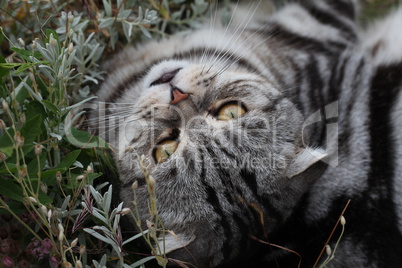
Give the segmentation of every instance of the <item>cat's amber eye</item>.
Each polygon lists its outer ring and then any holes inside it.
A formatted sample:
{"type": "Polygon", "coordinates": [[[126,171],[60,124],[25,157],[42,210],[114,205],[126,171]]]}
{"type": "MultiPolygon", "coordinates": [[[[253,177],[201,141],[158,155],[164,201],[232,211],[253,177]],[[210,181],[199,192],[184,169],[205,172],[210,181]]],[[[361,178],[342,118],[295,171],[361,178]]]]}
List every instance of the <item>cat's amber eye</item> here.
{"type": "Polygon", "coordinates": [[[153,151],[153,155],[154,157],[156,162],[159,163],[166,161],[176,150],[178,146],[178,140],[176,139],[168,139],[161,142],[156,145],[153,151]]]}
{"type": "Polygon", "coordinates": [[[216,115],[216,118],[219,120],[232,120],[240,117],[244,115],[247,111],[245,107],[241,104],[237,102],[229,102],[231,103],[224,104],[218,111],[216,115]]]}

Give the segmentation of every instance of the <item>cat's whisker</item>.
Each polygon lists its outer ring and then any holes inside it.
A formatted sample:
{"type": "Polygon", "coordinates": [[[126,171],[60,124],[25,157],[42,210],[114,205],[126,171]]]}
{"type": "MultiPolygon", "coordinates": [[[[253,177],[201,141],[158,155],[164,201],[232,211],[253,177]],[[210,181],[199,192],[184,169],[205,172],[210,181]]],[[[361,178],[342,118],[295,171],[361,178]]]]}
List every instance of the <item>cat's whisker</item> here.
{"type": "MultiPolygon", "coordinates": [[[[220,47],[222,40],[218,43],[220,44],[215,48],[214,52],[206,45],[208,44],[205,45],[204,52],[208,52],[205,54],[204,53],[200,61],[200,65],[201,65],[206,55],[209,59],[213,54],[214,56],[217,52],[218,47],[220,47]]],[[[223,34],[223,37],[225,37],[227,33],[227,32],[231,25],[235,14],[238,7],[239,3],[240,0],[238,0],[231,15],[230,19],[227,25],[223,34]]],[[[216,19],[218,12],[216,8],[215,12],[215,15],[213,23],[209,26],[211,26],[209,33],[209,36],[208,40],[210,40],[211,34],[214,31],[212,30],[216,23],[216,19]]],[[[203,73],[206,66],[206,64],[205,63],[202,69],[201,74],[203,73]]]]}
{"type": "MultiPolygon", "coordinates": [[[[108,129],[108,130],[103,132],[99,132],[99,135],[105,134],[108,131],[110,131],[118,129],[120,125],[122,118],[120,117],[115,117],[111,116],[106,120],[93,125],[89,124],[86,126],[91,126],[95,128],[99,131],[108,129]]],[[[132,118],[130,119],[125,119],[124,121],[125,125],[135,122],[141,119],[142,118],[132,118]]]]}
{"type": "Polygon", "coordinates": [[[132,112],[133,110],[133,108],[126,108],[128,107],[122,108],[123,107],[119,108],[99,108],[93,111],[97,111],[96,112],[104,114],[109,113],[114,113],[118,112],[122,113],[123,112],[132,112]]]}
{"type": "MultiPolygon", "coordinates": [[[[211,34],[215,25],[218,12],[217,10],[218,8],[218,4],[216,1],[215,10],[216,11],[211,11],[211,21],[208,33],[208,40],[210,40],[211,34]]],[[[204,46],[203,52],[201,57],[199,61],[199,63],[201,66],[207,53],[208,47],[206,46],[204,46]]],[[[204,67],[201,71],[200,75],[203,73],[204,67]]]]}
{"type": "Polygon", "coordinates": [[[205,72],[208,73],[211,68],[215,63],[219,57],[220,53],[217,54],[218,50],[222,45],[224,50],[226,48],[228,43],[230,43],[230,42],[236,34],[239,29],[240,29],[241,25],[242,24],[237,25],[229,40],[226,44],[222,44],[223,40],[227,39],[225,38],[232,23],[238,7],[239,5],[239,0],[238,0],[233,11],[229,22],[225,29],[224,33],[223,34],[223,38],[219,41],[218,46],[216,46],[213,52],[209,55],[207,56],[214,57],[215,57],[210,68],[205,72]]]}
{"type": "MultiPolygon", "coordinates": [[[[243,55],[239,55],[232,59],[228,57],[224,60],[222,64],[224,67],[215,74],[212,78],[216,77],[216,76],[221,74],[224,72],[243,58],[243,55]]],[[[238,46],[242,48],[244,43],[248,43],[249,39],[254,38],[257,32],[265,27],[265,25],[262,25],[256,30],[246,38],[245,37],[244,41],[238,46]]],[[[263,39],[259,42],[254,45],[249,47],[248,50],[252,50],[258,47],[272,37],[272,35],[263,39]]],[[[237,48],[234,52],[235,55],[240,49],[241,48],[237,48]]],[[[256,37],[259,37],[263,34],[261,33],[256,37]]]]}
{"type": "MultiPolygon", "coordinates": [[[[242,46],[246,43],[248,44],[250,39],[254,39],[255,37],[256,32],[260,31],[259,30],[264,28],[264,26],[262,26],[252,33],[246,38],[243,41],[233,53],[233,54],[237,54],[240,50],[244,50],[246,48],[242,46]]],[[[230,66],[237,63],[239,60],[243,58],[243,56],[241,55],[237,55],[234,60],[229,57],[228,57],[221,63],[225,66],[227,62],[229,66],[230,66]]],[[[252,46],[250,46],[247,48],[246,49],[250,51],[251,51],[258,47],[272,37],[273,36],[269,36],[265,38],[261,40],[262,41],[252,46]]],[[[262,34],[261,32],[257,37],[257,38],[261,36],[262,34]]]]}
{"type": "Polygon", "coordinates": [[[208,73],[213,66],[220,60],[225,57],[234,46],[237,47],[237,42],[241,37],[243,33],[250,23],[258,8],[261,2],[261,0],[256,4],[256,5],[251,14],[250,13],[254,4],[253,2],[252,5],[248,10],[248,12],[245,17],[242,21],[236,28],[231,37],[225,45],[222,50],[223,51],[227,50],[226,51],[225,53],[218,55],[209,68],[206,73],[208,73]],[[236,38],[233,42],[232,40],[234,36],[236,36],[236,38]],[[229,45],[230,43],[230,47],[226,47],[229,45]]]}

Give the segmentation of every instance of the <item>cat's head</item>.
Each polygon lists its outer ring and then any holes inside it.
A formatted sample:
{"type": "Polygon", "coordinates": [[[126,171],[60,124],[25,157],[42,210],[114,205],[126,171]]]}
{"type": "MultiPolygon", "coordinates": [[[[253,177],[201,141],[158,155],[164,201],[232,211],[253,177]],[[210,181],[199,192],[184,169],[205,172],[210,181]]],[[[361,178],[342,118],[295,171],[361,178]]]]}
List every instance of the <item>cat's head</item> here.
{"type": "MultiPolygon", "coordinates": [[[[275,83],[238,62],[226,68],[224,62],[211,62],[207,60],[202,64],[188,60],[165,60],[157,63],[133,83],[126,85],[127,89],[108,108],[110,114],[106,115],[109,126],[107,138],[116,152],[116,159],[122,185],[121,197],[126,205],[131,205],[134,197],[131,185],[137,180],[139,186],[136,191],[138,210],[144,225],[150,218],[149,189],[138,160],[144,155],[146,169],[155,181],[156,202],[158,214],[166,229],[173,232],[165,234],[165,240],[161,239],[159,245],[162,251],[168,252],[170,257],[204,266],[215,265],[246,255],[254,243],[250,236],[262,238],[284,222],[301,196],[316,177],[315,173],[320,170],[317,164],[324,155],[320,151],[303,147],[303,117],[296,107],[281,92],[275,83]]],[[[106,93],[109,81],[119,77],[118,71],[103,86],[106,93]]]]}
{"type": "Polygon", "coordinates": [[[120,110],[114,105],[116,112],[125,117],[116,123],[117,135],[108,139],[117,152],[116,159],[123,186],[120,197],[130,206],[134,198],[131,186],[135,180],[140,185],[136,192],[138,208],[143,222],[150,219],[148,186],[138,161],[140,156],[145,156],[145,166],[155,181],[157,211],[165,227],[174,233],[166,233],[165,241],[161,238],[159,245],[162,251],[170,252],[168,256],[203,266],[214,265],[236,258],[251,248],[252,242],[250,236],[257,236],[263,239],[265,234],[273,230],[287,218],[298,200],[315,177],[314,173],[319,169],[313,167],[324,154],[304,147],[302,131],[303,117],[293,104],[276,88],[275,83],[240,66],[229,68],[224,71],[218,66],[171,60],[160,62],[150,69],[140,83],[136,83],[120,100],[125,102],[124,109],[120,110]]]}

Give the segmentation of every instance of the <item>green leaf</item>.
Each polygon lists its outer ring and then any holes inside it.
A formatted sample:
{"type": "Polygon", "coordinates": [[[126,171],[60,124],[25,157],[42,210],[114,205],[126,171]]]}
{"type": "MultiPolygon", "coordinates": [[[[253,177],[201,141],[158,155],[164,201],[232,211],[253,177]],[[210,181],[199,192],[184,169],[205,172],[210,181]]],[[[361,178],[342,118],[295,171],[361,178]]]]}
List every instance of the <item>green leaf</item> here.
{"type": "Polygon", "coordinates": [[[82,105],[83,104],[88,102],[99,97],[95,96],[92,96],[72,105],[62,109],[63,112],[69,111],[74,108],[76,108],[82,105]]]}
{"type": "Polygon", "coordinates": [[[156,256],[151,256],[143,258],[142,259],[130,265],[130,267],[134,267],[132,268],[138,267],[142,265],[147,262],[156,258],[156,256]]]}
{"type": "Polygon", "coordinates": [[[0,68],[10,69],[21,66],[22,65],[24,64],[22,63],[0,63],[0,68]]]}
{"type": "MultiPolygon", "coordinates": [[[[72,174],[72,179],[68,181],[69,182],[65,185],[67,189],[74,189],[78,187],[76,186],[80,184],[80,182],[75,179],[82,174],[72,174]]],[[[85,184],[89,184],[95,179],[103,175],[103,173],[89,173],[85,178],[85,184]]]]}
{"type": "Polygon", "coordinates": [[[13,173],[17,171],[17,169],[16,164],[12,163],[7,163],[7,167],[6,168],[5,163],[2,163],[0,167],[0,174],[9,174],[9,171],[13,173]],[[8,166],[8,170],[7,168],[8,166]]]}
{"type": "MultiPolygon", "coordinates": [[[[58,168],[54,169],[48,170],[41,172],[41,178],[44,179],[48,178],[53,175],[54,175],[58,172],[62,172],[66,171],[66,168],[58,168]]],[[[48,183],[48,181],[43,181],[46,183],[48,183]]]]}
{"type": "Polygon", "coordinates": [[[66,171],[66,169],[64,168],[57,168],[59,169],[55,169],[47,170],[42,172],[41,175],[42,182],[47,184],[48,185],[53,185],[56,181],[56,173],[58,172],[62,173],[66,171]]]}
{"type": "MultiPolygon", "coordinates": [[[[84,231],[90,234],[100,240],[103,241],[108,244],[112,244],[111,245],[115,243],[111,238],[104,236],[95,230],[88,228],[84,228],[84,231]]],[[[99,228],[98,230],[103,230],[99,228]]],[[[97,227],[96,225],[95,227],[97,227]]]]}
{"type": "Polygon", "coordinates": [[[0,78],[5,76],[9,74],[9,70],[5,68],[2,68],[0,65],[0,78]]]}
{"type": "Polygon", "coordinates": [[[45,151],[39,157],[39,162],[38,164],[38,159],[36,156],[29,164],[28,162],[27,168],[28,172],[31,177],[37,177],[39,169],[42,171],[46,163],[47,156],[45,151]]]}
{"type": "Polygon", "coordinates": [[[49,110],[55,114],[59,115],[60,113],[60,109],[55,105],[51,102],[46,100],[42,100],[42,102],[43,106],[47,108],[49,110]]]}
{"type": "Polygon", "coordinates": [[[73,127],[69,127],[71,128],[66,129],[66,139],[72,144],[78,147],[85,148],[100,148],[107,147],[107,143],[101,138],[93,135],[87,132],[79,130],[73,127]]]}
{"type": "Polygon", "coordinates": [[[128,239],[124,240],[125,241],[121,244],[124,245],[130,242],[146,235],[149,231],[150,230],[146,230],[144,231],[139,233],[133,236],[128,239]]]}
{"type": "Polygon", "coordinates": [[[28,153],[32,148],[33,150],[33,142],[37,139],[38,135],[42,132],[43,128],[42,127],[42,117],[41,115],[37,115],[26,121],[26,122],[22,128],[21,131],[21,136],[25,138],[24,143],[23,149],[24,153],[28,153]]]}
{"type": "Polygon", "coordinates": [[[42,80],[40,76],[37,76],[36,79],[37,86],[40,93],[42,94],[43,98],[47,98],[49,94],[48,87],[47,89],[47,84],[42,80]]]}
{"type": "Polygon", "coordinates": [[[5,179],[4,177],[0,177],[0,183],[1,185],[0,190],[0,194],[5,196],[11,199],[22,202],[24,201],[22,188],[11,179],[5,179]]]}
{"type": "Polygon", "coordinates": [[[74,150],[76,151],[72,151],[66,155],[60,163],[52,169],[51,170],[43,171],[41,174],[42,181],[47,184],[50,185],[54,184],[56,180],[56,176],[55,176],[57,172],[63,173],[69,169],[76,160],[79,155],[80,155],[81,151],[82,150],[74,150]]]}
{"type": "Polygon", "coordinates": [[[37,64],[43,64],[47,62],[41,61],[40,62],[32,63],[25,63],[20,66],[14,73],[15,75],[20,73],[33,66],[37,64]]]}
{"type": "MultiPolygon", "coordinates": [[[[6,63],[6,61],[4,57],[0,54],[0,78],[9,74],[9,72],[8,68],[5,68],[1,67],[1,63],[2,64],[6,63]]],[[[3,36],[2,31],[0,31],[0,44],[1,44],[3,36]]]]}
{"type": "Polygon", "coordinates": [[[39,196],[38,198],[41,204],[46,205],[53,203],[53,199],[51,198],[41,191],[39,192],[39,196]]]}
{"type": "MultiPolygon", "coordinates": [[[[8,200],[7,203],[8,208],[12,210],[17,215],[28,211],[26,209],[21,202],[13,200],[8,200]]],[[[0,215],[7,214],[5,215],[10,215],[10,214],[7,210],[3,209],[0,209],[0,215]]]]}
{"type": "Polygon", "coordinates": [[[81,152],[81,150],[74,150],[67,154],[59,164],[55,167],[53,168],[58,169],[64,169],[66,170],[71,167],[71,166],[75,161],[81,152]]]}
{"type": "Polygon", "coordinates": [[[43,58],[43,55],[41,53],[18,48],[16,47],[12,47],[9,49],[17,53],[20,57],[29,62],[33,62],[31,58],[32,56],[39,60],[39,59],[43,58]]]}
{"type": "Polygon", "coordinates": [[[13,129],[12,128],[8,128],[0,137],[0,151],[7,155],[7,156],[11,156],[13,152],[14,148],[14,142],[12,138],[14,135],[15,134],[13,129]]]}
{"type": "Polygon", "coordinates": [[[34,100],[25,105],[26,109],[27,109],[25,113],[28,120],[34,116],[37,115],[41,115],[43,119],[44,118],[47,118],[47,114],[45,110],[44,106],[41,102],[34,100]]]}
{"type": "Polygon", "coordinates": [[[26,76],[18,85],[15,89],[13,93],[14,97],[15,96],[17,97],[15,98],[18,103],[23,103],[25,99],[29,97],[28,88],[31,86],[26,83],[27,79],[28,81],[28,76],[26,76]]]}

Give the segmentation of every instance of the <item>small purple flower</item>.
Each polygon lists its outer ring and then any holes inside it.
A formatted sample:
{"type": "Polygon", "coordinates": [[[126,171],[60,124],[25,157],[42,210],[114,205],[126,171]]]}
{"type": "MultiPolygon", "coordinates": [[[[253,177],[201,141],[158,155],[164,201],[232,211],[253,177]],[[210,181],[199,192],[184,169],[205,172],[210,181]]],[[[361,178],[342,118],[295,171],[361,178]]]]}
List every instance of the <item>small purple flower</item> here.
{"type": "Polygon", "coordinates": [[[5,256],[4,258],[3,256],[2,263],[3,267],[8,268],[9,268],[13,267],[14,263],[13,265],[13,261],[9,256],[5,256]]]}
{"type": "Polygon", "coordinates": [[[43,240],[42,243],[42,248],[48,250],[49,252],[52,248],[53,250],[53,245],[52,241],[48,238],[47,238],[43,240]]]}
{"type": "Polygon", "coordinates": [[[41,260],[49,257],[49,255],[53,249],[53,245],[51,240],[48,238],[44,239],[41,243],[38,239],[34,238],[28,245],[25,251],[25,252],[38,260],[41,260]]]}
{"type": "Polygon", "coordinates": [[[33,238],[31,242],[33,247],[36,248],[40,247],[41,245],[40,239],[39,241],[37,238],[33,238]]]}
{"type": "Polygon", "coordinates": [[[49,260],[51,264],[52,267],[58,267],[58,262],[56,257],[52,256],[49,260]]]}
{"type": "Polygon", "coordinates": [[[33,238],[24,251],[28,254],[37,259],[39,258],[42,250],[41,246],[42,247],[41,243],[37,238],[33,238]]]}

